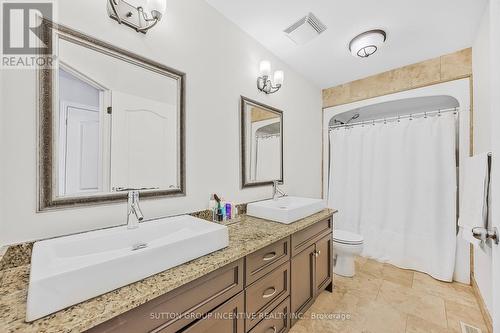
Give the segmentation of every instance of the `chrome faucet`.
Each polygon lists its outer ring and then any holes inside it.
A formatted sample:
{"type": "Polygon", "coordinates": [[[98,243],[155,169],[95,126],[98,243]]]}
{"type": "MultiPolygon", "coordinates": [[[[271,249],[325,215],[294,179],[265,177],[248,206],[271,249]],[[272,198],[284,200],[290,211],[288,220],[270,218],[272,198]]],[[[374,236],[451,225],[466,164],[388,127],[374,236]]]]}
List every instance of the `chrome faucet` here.
{"type": "Polygon", "coordinates": [[[140,208],[139,203],[139,191],[137,190],[133,190],[128,192],[128,196],[127,219],[127,228],[130,229],[134,229],[138,227],[138,223],[144,219],[144,217],[140,208]],[[136,218],[131,218],[131,217],[132,212],[134,214],[136,218]]]}
{"type": "Polygon", "coordinates": [[[160,189],[157,187],[130,188],[128,187],[113,187],[113,190],[117,192],[128,192],[127,220],[127,229],[134,229],[138,227],[139,222],[143,221],[144,217],[141,209],[139,205],[139,190],[153,190],[160,189]],[[136,219],[131,219],[132,212],[135,215],[136,219]]]}
{"type": "Polygon", "coordinates": [[[287,194],[280,189],[279,189],[278,185],[283,185],[283,183],[282,181],[274,180],[273,183],[273,200],[277,200],[279,197],[283,197],[287,195],[287,194]]]}

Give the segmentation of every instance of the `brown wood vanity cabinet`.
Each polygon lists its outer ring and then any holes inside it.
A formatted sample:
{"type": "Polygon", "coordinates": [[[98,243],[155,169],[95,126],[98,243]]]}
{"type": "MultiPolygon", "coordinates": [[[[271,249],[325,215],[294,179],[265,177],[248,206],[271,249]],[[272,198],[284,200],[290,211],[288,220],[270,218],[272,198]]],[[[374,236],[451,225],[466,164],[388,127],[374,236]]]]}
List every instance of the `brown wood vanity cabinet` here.
{"type": "MultiPolygon", "coordinates": [[[[242,305],[238,306],[238,301],[232,300],[234,296],[240,294],[243,298],[244,280],[244,259],[236,261],[172,291],[124,313],[88,330],[89,333],[142,333],[151,332],[172,333],[182,331],[208,313],[215,311],[226,302],[230,303],[227,309],[233,306],[243,311],[242,305]]],[[[214,331],[219,332],[233,332],[231,331],[214,331]]]]}
{"type": "Polygon", "coordinates": [[[302,313],[306,311],[320,292],[332,285],[332,218],[329,218],[252,253],[241,259],[118,316],[87,331],[93,333],[144,333],[148,332],[171,333],[175,332],[198,333],[285,333],[298,318],[291,313],[302,313]],[[171,317],[174,313],[179,317],[171,317]]]}
{"type": "Polygon", "coordinates": [[[292,325],[298,320],[299,316],[305,312],[313,303],[318,294],[325,289],[332,291],[333,249],[332,218],[319,222],[291,236],[292,253],[291,266],[291,279],[292,283],[291,294],[291,311],[293,315],[290,320],[292,325]]]}
{"type": "Polygon", "coordinates": [[[242,292],[214,310],[209,313],[209,314],[181,332],[185,333],[245,333],[244,325],[244,321],[240,319],[242,314],[245,312],[244,308],[245,304],[244,299],[244,293],[242,292]]]}

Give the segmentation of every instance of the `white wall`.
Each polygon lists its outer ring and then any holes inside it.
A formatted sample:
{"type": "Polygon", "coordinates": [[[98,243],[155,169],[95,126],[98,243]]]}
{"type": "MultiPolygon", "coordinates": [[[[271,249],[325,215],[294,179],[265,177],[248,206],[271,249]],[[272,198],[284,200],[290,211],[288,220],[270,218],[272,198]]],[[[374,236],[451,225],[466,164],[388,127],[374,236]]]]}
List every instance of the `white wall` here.
{"type": "Polygon", "coordinates": [[[96,108],[100,108],[99,94],[99,90],[69,73],[61,69],[59,72],[59,101],[66,101],[83,105],[92,106],[96,108]]]}
{"type": "MultiPolygon", "coordinates": [[[[473,100],[474,108],[474,154],[491,151],[491,130],[490,125],[491,121],[490,92],[490,73],[491,69],[490,64],[490,13],[487,5],[486,7],[472,48],[473,56],[473,80],[474,84],[473,89],[474,96],[473,100]]],[[[488,244],[480,248],[474,246],[474,276],[486,305],[491,313],[492,305],[492,275],[491,248],[488,244]]]]}
{"type": "MultiPolygon", "coordinates": [[[[143,201],[142,207],[146,217],[178,214],[207,208],[210,193],[216,192],[234,202],[244,202],[271,197],[271,186],[240,190],[239,136],[239,94],[284,110],[284,142],[285,190],[291,194],[315,197],[321,197],[321,90],[298,75],[202,0],[169,0],[165,19],[145,36],[108,18],[103,0],[62,0],[57,2],[59,12],[56,21],[187,73],[186,96],[186,129],[187,197],[143,201]],[[258,93],[256,86],[258,64],[261,59],[269,59],[275,68],[282,68],[285,72],[285,84],[279,93],[268,96],[258,93]]],[[[9,244],[121,224],[125,221],[126,203],[40,213],[36,213],[37,192],[36,188],[37,104],[35,72],[27,70],[5,70],[1,72],[4,86],[1,97],[0,150],[2,172],[0,176],[0,210],[5,211],[0,216],[0,244],[9,244]]]]}

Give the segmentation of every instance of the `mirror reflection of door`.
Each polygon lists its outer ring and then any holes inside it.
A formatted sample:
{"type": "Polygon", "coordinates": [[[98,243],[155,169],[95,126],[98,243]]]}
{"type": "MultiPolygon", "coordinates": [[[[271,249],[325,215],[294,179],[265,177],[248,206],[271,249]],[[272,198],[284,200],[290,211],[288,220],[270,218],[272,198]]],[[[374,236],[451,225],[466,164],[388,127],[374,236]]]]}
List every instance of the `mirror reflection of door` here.
{"type": "Polygon", "coordinates": [[[176,126],[176,110],[175,106],[162,102],[116,91],[113,91],[112,100],[113,119],[112,124],[112,135],[111,144],[113,148],[111,152],[111,187],[154,188],[175,188],[177,183],[177,168],[176,151],[177,143],[176,126]]]}
{"type": "Polygon", "coordinates": [[[103,97],[105,89],[76,72],[62,67],[59,71],[59,152],[59,177],[58,181],[59,187],[59,196],[97,193],[101,191],[103,187],[102,149],[103,145],[101,120],[103,109],[103,97]]]}

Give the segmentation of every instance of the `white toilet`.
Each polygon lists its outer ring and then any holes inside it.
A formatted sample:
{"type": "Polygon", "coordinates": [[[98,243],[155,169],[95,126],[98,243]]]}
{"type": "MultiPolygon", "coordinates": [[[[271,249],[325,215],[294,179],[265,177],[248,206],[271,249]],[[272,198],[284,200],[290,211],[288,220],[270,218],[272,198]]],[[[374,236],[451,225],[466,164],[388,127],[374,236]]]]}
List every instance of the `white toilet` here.
{"type": "Polygon", "coordinates": [[[333,249],[335,257],[334,273],[341,276],[350,277],[354,276],[355,271],[354,256],[361,254],[363,247],[363,238],[361,235],[347,231],[341,230],[333,230],[333,249]]]}

